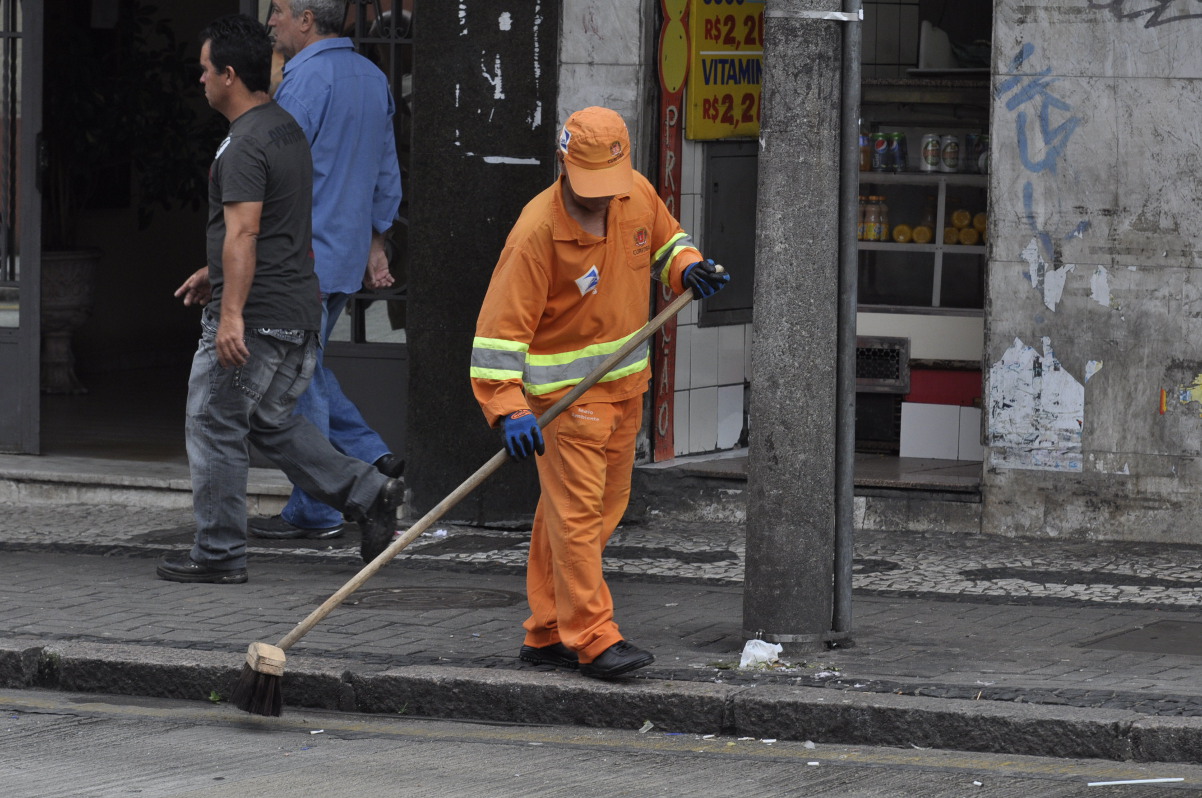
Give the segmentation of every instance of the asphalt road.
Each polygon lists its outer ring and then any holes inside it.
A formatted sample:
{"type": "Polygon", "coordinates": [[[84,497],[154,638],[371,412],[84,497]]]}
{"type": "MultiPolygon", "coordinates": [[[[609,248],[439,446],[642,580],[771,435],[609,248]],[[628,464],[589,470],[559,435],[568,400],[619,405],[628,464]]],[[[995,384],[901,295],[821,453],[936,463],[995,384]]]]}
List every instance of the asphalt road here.
{"type": "Polygon", "coordinates": [[[615,731],[574,727],[478,724],[405,717],[305,711],[278,718],[252,717],[224,704],[6,690],[0,692],[0,793],[9,798],[55,798],[59,796],[159,796],[371,798],[375,796],[468,796],[472,798],[632,796],[841,796],[895,798],[1038,798],[1044,796],[1112,796],[1202,795],[1202,767],[991,755],[932,750],[860,747],[663,733],[655,729],[615,731]],[[1183,779],[1144,784],[1094,785],[1090,783],[1148,779],[1183,779]]]}

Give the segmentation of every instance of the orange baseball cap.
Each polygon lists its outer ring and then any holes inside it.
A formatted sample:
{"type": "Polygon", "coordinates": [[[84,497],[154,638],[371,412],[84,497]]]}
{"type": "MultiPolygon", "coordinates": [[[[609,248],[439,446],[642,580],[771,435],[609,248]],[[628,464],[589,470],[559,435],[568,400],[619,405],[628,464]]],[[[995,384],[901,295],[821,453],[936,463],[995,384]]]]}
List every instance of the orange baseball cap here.
{"type": "Polygon", "coordinates": [[[569,117],[561,132],[558,144],[573,191],[582,197],[602,197],[628,193],[633,187],[633,171],[631,163],[629,137],[626,126],[621,116],[610,109],[594,106],[577,111],[569,117]]]}

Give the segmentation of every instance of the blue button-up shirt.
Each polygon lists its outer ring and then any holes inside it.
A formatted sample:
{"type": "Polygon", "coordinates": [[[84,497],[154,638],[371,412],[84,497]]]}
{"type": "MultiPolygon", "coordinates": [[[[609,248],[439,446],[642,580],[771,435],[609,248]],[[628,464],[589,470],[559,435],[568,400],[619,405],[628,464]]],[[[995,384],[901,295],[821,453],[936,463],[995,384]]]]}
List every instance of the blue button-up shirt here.
{"type": "Polygon", "coordinates": [[[320,40],[305,47],[285,64],[275,100],[294,116],[309,140],[314,163],[313,244],[315,267],[322,293],[349,293],[360,290],[365,273],[372,231],[386,232],[396,220],[402,194],[392,118],[396,108],[385,75],[367,59],[355,52],[350,39],[338,37],[320,40]]]}

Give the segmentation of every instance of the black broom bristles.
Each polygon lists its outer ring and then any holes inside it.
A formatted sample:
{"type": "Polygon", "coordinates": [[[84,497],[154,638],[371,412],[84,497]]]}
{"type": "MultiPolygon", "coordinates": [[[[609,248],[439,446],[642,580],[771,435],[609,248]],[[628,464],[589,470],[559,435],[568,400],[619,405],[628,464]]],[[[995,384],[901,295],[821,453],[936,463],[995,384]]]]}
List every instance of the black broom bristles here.
{"type": "Polygon", "coordinates": [[[244,666],[231,696],[231,702],[240,709],[250,713],[264,716],[277,717],[282,714],[282,676],[259,673],[247,662],[244,666]]]}

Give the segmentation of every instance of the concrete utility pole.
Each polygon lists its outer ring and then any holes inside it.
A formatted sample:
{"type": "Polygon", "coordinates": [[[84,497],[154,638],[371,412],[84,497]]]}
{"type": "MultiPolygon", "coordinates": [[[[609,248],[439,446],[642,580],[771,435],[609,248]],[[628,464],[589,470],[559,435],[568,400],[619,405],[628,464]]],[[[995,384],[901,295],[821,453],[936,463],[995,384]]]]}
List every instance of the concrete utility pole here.
{"type": "Polygon", "coordinates": [[[838,13],[830,0],[769,0],[766,4],[761,109],[754,329],[750,407],[749,491],[743,625],[745,634],[781,644],[794,653],[821,649],[831,627],[836,518],[837,424],[837,365],[840,234],[841,67],[840,57],[844,23],[823,16],[838,13]]]}

